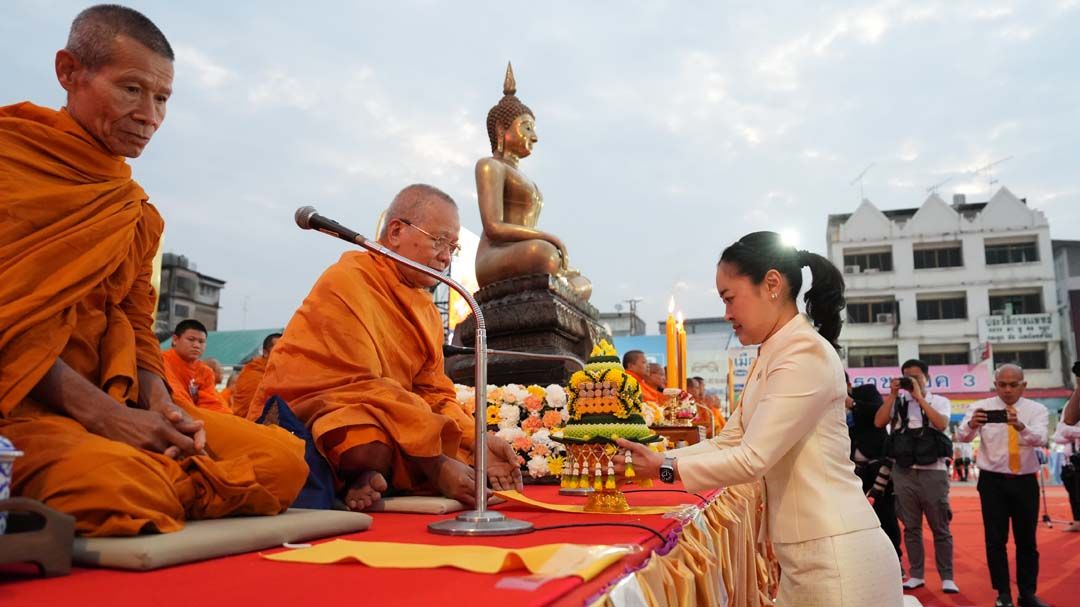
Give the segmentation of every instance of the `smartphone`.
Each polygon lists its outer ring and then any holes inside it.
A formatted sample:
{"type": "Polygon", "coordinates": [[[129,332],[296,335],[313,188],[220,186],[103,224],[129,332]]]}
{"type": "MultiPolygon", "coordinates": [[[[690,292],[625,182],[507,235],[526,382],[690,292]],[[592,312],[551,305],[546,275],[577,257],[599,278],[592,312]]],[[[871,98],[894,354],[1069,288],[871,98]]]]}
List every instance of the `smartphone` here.
{"type": "Polygon", "coordinates": [[[1007,423],[1008,419],[1007,411],[1004,409],[999,409],[997,410],[985,410],[984,412],[987,418],[986,423],[1007,423]]]}

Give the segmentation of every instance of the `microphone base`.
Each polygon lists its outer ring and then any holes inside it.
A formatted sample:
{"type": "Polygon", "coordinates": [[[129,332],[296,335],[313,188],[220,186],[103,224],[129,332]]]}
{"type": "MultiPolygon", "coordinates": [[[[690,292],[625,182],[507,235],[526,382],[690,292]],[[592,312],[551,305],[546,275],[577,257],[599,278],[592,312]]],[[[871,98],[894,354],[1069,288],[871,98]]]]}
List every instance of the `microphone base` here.
{"type": "Polygon", "coordinates": [[[428,524],[429,532],[440,535],[459,536],[493,536],[514,535],[526,533],[533,531],[533,524],[529,522],[506,517],[499,512],[491,511],[481,512],[474,510],[461,513],[454,519],[428,524]]]}
{"type": "Polygon", "coordinates": [[[560,488],[559,495],[568,496],[587,497],[591,495],[594,491],[591,487],[587,488],[582,488],[560,488]]]}

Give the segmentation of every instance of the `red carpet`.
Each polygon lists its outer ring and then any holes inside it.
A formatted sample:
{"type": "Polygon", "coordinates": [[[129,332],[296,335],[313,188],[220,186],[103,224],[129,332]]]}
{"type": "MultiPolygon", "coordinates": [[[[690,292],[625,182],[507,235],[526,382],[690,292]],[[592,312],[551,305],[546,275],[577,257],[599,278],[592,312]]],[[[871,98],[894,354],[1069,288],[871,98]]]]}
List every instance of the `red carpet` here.
{"type": "MultiPolygon", "coordinates": [[[[941,592],[941,581],[934,567],[932,537],[928,527],[923,530],[926,559],[926,586],[910,593],[921,601],[925,607],[953,607],[992,606],[997,595],[990,583],[986,561],[981,513],[977,491],[973,485],[952,485],[951,502],[954,514],[951,528],[954,540],[954,574],[961,593],[950,595],[941,592]]],[[[1065,490],[1059,486],[1047,486],[1047,501],[1051,518],[1055,521],[1051,529],[1041,523],[1038,532],[1038,544],[1040,555],[1040,570],[1038,582],[1038,596],[1055,607],[1071,607],[1080,605],[1080,533],[1068,533],[1063,531],[1071,515],[1065,490]]],[[[1015,578],[1015,559],[1010,535],[1009,556],[1011,575],[1015,578]]],[[[1014,578],[1012,592],[1016,601],[1016,590],[1014,578]]]]}

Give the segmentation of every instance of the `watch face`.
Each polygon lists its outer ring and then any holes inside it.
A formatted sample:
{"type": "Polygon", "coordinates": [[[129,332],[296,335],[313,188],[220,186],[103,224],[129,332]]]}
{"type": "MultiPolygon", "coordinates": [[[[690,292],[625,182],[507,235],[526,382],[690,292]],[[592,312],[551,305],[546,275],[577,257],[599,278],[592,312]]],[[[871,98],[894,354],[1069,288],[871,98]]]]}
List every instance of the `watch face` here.
{"type": "Polygon", "coordinates": [[[670,467],[664,466],[660,468],[660,480],[665,483],[673,483],[675,479],[674,470],[670,467]]]}

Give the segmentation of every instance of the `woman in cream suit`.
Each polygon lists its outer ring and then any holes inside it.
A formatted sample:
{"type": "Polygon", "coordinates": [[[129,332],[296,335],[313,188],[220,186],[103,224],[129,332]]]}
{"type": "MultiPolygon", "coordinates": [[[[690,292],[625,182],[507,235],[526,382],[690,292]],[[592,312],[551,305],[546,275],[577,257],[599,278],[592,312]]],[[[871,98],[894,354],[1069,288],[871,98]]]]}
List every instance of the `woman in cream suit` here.
{"type": "Polygon", "coordinates": [[[842,276],[827,258],[784,245],[776,232],[755,232],[744,237],[723,252],[716,276],[717,289],[726,307],[725,315],[743,345],[760,344],[758,356],[748,375],[740,403],[724,430],[712,440],[661,454],[622,440],[619,447],[631,450],[638,475],[669,481],[679,478],[688,490],[697,491],[765,479],[768,534],[782,569],[778,606],[855,606],[900,607],[903,603],[900,566],[896,554],[864,494],[849,457],[850,446],[845,418],[846,386],[842,364],[836,350],[844,301],[842,276]],[[795,302],[802,286],[802,268],[809,266],[813,282],[804,298],[809,318],[799,313],[795,302]]]}

